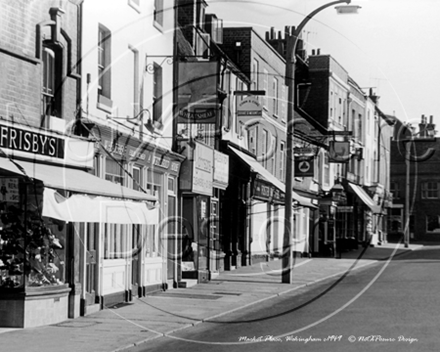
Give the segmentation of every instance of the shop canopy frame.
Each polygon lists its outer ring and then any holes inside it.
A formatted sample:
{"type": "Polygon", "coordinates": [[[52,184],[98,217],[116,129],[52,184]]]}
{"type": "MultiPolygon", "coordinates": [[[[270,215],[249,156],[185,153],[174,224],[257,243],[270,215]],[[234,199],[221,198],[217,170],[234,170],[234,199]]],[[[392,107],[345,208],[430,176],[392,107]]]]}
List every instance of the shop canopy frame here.
{"type": "Polygon", "coordinates": [[[64,221],[79,222],[92,222],[126,224],[145,224],[152,225],[158,223],[158,201],[156,197],[107,181],[82,170],[68,168],[61,165],[58,166],[33,162],[0,158],[0,168],[23,177],[41,181],[44,185],[43,198],[43,208],[42,215],[64,221]],[[72,192],[69,197],[64,197],[57,190],[72,192]]]}
{"type": "Polygon", "coordinates": [[[366,191],[359,186],[349,182],[349,186],[354,192],[357,196],[373,213],[374,214],[381,214],[382,212],[381,208],[379,205],[375,204],[374,200],[366,193],[366,191]]]}
{"type": "MultiPolygon", "coordinates": [[[[244,153],[231,146],[228,146],[229,149],[250,167],[251,171],[258,173],[264,179],[278,188],[281,192],[285,193],[285,184],[279,180],[260,164],[256,159],[251,156],[244,153]]],[[[298,202],[300,206],[316,209],[319,208],[308,198],[300,195],[294,191],[292,191],[292,195],[294,200],[298,202]]]]}

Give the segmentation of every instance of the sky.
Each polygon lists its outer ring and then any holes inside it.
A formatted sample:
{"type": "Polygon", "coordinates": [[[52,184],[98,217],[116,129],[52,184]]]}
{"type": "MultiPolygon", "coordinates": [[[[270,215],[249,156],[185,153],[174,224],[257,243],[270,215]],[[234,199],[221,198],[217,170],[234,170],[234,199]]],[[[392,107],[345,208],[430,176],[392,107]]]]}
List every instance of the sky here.
{"type": "MultiPolygon", "coordinates": [[[[440,130],[440,27],[438,22],[440,15],[440,0],[352,0],[350,5],[357,5],[361,6],[357,14],[338,14],[333,6],[325,9],[314,16],[306,25],[303,32],[303,38],[306,42],[306,49],[310,55],[312,49],[320,49],[321,54],[331,55],[367,93],[370,88],[380,97],[379,108],[386,114],[395,115],[398,119],[416,125],[420,122],[422,114],[429,116],[433,115],[436,130],[440,130]]],[[[272,27],[283,32],[286,25],[296,26],[313,10],[331,1],[317,0],[207,0],[208,6],[206,12],[215,14],[224,21],[223,26],[251,26],[265,39],[265,32],[272,27]]]]}

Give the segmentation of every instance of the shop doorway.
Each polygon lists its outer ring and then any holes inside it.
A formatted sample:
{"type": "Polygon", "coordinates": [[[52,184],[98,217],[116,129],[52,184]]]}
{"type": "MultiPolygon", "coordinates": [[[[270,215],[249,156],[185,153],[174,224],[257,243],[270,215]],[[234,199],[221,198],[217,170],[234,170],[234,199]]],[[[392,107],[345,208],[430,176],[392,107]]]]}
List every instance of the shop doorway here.
{"type": "Polygon", "coordinates": [[[86,251],[86,272],[85,285],[86,291],[85,295],[86,305],[87,306],[99,303],[99,299],[97,293],[97,284],[98,286],[97,277],[98,277],[97,272],[98,268],[97,267],[98,260],[97,256],[98,234],[99,233],[98,228],[99,225],[95,223],[89,223],[85,225],[87,226],[85,243],[86,251]]]}
{"type": "Polygon", "coordinates": [[[140,273],[141,259],[140,257],[142,252],[141,233],[141,225],[132,225],[132,240],[131,263],[131,292],[132,296],[141,296],[142,294],[140,291],[141,286],[140,283],[140,273]]]}

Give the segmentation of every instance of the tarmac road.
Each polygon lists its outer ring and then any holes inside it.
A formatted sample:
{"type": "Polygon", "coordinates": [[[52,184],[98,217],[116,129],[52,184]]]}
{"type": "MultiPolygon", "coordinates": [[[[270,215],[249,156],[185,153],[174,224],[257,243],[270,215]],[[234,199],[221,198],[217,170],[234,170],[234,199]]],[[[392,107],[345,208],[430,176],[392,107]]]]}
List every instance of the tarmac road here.
{"type": "Polygon", "coordinates": [[[314,351],[415,351],[428,352],[437,351],[440,344],[440,246],[426,246],[421,249],[403,254],[391,260],[382,260],[373,265],[351,272],[337,281],[330,280],[320,283],[298,295],[298,291],[292,292],[247,308],[243,311],[238,311],[175,333],[149,341],[126,351],[189,351],[193,352],[200,351],[314,351]]]}

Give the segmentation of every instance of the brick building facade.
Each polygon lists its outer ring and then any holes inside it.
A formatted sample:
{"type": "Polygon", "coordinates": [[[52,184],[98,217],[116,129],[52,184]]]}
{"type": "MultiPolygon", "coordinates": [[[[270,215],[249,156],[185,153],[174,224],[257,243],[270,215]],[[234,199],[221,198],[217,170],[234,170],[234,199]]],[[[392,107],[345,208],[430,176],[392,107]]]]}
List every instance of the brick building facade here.
{"type": "Polygon", "coordinates": [[[390,239],[396,239],[401,237],[405,229],[406,223],[405,214],[406,198],[407,190],[409,195],[409,225],[410,240],[419,241],[435,241],[439,239],[440,233],[440,178],[439,174],[440,156],[440,139],[425,132],[430,130],[434,131],[434,125],[423,117],[418,132],[411,138],[413,132],[409,132],[408,128],[399,121],[396,125],[396,134],[391,146],[391,190],[393,194],[393,207],[391,211],[389,222],[389,233],[390,239]],[[409,173],[409,180],[407,180],[406,148],[410,150],[409,173]]]}

